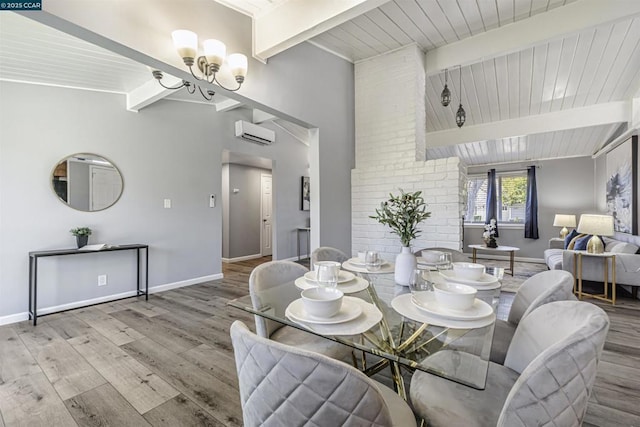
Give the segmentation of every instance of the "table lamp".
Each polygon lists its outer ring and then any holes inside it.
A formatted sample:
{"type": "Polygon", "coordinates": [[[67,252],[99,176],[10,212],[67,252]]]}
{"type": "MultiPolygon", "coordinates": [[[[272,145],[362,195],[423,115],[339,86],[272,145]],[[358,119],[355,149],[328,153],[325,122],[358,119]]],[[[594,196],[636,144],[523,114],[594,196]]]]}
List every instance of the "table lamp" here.
{"type": "Polygon", "coordinates": [[[553,227],[563,227],[560,232],[560,238],[565,238],[569,232],[567,227],[576,227],[576,219],[575,215],[560,214],[556,214],[554,218],[553,227]]]}
{"type": "Polygon", "coordinates": [[[587,248],[587,252],[590,253],[599,254],[604,252],[604,246],[602,241],[598,236],[614,236],[614,226],[613,217],[609,215],[602,215],[584,214],[581,215],[577,230],[580,233],[591,234],[592,238],[588,241],[587,248]]]}

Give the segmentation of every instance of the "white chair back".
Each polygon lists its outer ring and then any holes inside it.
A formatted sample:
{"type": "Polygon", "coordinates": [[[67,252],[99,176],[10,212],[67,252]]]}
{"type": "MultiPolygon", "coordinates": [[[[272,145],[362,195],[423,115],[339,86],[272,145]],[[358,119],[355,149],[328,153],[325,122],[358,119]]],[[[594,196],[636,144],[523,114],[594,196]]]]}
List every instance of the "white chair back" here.
{"type": "Polygon", "coordinates": [[[392,426],[390,412],[380,391],[373,381],[354,368],[323,355],[285,345],[253,334],[241,321],[235,321],[231,327],[231,337],[234,350],[243,414],[243,426],[295,426],[310,425],[322,427],[349,426],[392,426]]]}
{"type": "Polygon", "coordinates": [[[321,261],[333,261],[342,263],[350,258],[345,254],[345,253],[335,248],[329,247],[319,247],[312,252],[311,259],[311,266],[312,270],[316,262],[321,261]]]}
{"type": "MultiPolygon", "coordinates": [[[[287,306],[300,296],[300,291],[295,286],[294,281],[309,271],[305,266],[289,261],[272,261],[260,265],[251,272],[249,279],[249,290],[254,310],[264,310],[283,313],[287,306]]],[[[256,332],[262,337],[268,338],[283,325],[278,322],[255,315],[256,332]]]]}
{"type": "Polygon", "coordinates": [[[572,292],[573,288],[574,279],[572,274],[563,270],[549,270],[537,274],[525,280],[517,292],[510,310],[508,318],[509,323],[516,325],[520,322],[523,317],[537,308],[545,304],[556,301],[575,300],[572,292]]]}
{"type": "Polygon", "coordinates": [[[498,421],[499,427],[524,427],[532,425],[550,425],[577,426],[581,425],[587,406],[588,399],[597,373],[597,368],[609,326],[609,319],[604,311],[591,303],[574,301],[560,301],[546,304],[533,311],[520,322],[508,350],[504,365],[521,374],[506,399],[498,421]]]}

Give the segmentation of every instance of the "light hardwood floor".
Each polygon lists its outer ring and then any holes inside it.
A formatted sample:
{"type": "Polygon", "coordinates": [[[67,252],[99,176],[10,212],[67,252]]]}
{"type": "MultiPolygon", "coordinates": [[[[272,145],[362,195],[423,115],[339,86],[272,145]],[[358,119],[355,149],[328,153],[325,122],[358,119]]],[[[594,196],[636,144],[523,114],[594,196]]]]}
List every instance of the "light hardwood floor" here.
{"type": "MultiPolygon", "coordinates": [[[[148,302],[134,298],[42,317],[37,328],[26,322],[0,327],[0,426],[191,426],[241,426],[241,414],[232,348],[228,331],[233,320],[239,319],[252,326],[252,317],[238,310],[226,306],[227,300],[248,294],[248,276],[253,267],[266,259],[224,265],[224,279],[152,295],[148,302]]],[[[640,301],[622,299],[617,307],[599,303],[610,315],[611,325],[585,425],[604,426],[640,426],[640,301]]],[[[506,313],[513,294],[505,294],[500,312],[506,313]]]]}

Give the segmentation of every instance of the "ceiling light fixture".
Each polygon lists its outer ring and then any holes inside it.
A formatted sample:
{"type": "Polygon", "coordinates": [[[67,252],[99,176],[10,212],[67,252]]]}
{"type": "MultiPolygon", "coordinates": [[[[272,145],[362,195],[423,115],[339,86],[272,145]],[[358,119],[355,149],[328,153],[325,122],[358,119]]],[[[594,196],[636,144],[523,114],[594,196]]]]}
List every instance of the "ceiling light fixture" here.
{"type": "MultiPolygon", "coordinates": [[[[194,78],[199,81],[216,84],[226,90],[231,92],[239,90],[245,79],[248,67],[248,61],[246,56],[238,53],[226,55],[226,46],[221,41],[210,39],[203,41],[204,55],[197,57],[198,39],[197,33],[187,30],[174,30],[172,36],[175,48],[194,78]],[[235,89],[226,87],[217,79],[217,74],[225,61],[238,85],[235,89]],[[195,63],[200,71],[200,75],[195,74],[193,68],[195,63]]],[[[185,80],[177,86],[172,87],[166,86],[162,83],[163,73],[159,70],[152,70],[152,74],[162,87],[173,90],[185,87],[189,93],[193,94],[197,87],[201,95],[207,100],[211,100],[216,93],[211,90],[204,91],[199,86],[185,80]]]]}
{"type": "Polygon", "coordinates": [[[460,74],[459,78],[460,78],[459,82],[460,82],[459,88],[460,94],[459,99],[460,97],[460,102],[459,107],[456,114],[456,123],[459,128],[461,128],[464,124],[466,120],[466,113],[464,109],[463,108],[461,101],[462,94],[461,71],[461,66],[459,66],[460,74]]]}
{"type": "Polygon", "coordinates": [[[445,83],[444,88],[441,94],[441,102],[442,106],[446,107],[450,104],[451,98],[451,93],[447,85],[448,70],[446,68],[445,71],[445,83]]]}

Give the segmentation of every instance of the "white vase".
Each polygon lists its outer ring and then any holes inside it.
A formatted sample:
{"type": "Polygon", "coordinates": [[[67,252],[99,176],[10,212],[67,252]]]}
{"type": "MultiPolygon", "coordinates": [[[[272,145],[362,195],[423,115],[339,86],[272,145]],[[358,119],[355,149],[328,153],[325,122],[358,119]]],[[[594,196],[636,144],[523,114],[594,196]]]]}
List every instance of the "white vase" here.
{"type": "Polygon", "coordinates": [[[402,251],[396,257],[395,264],[394,277],[396,284],[404,286],[408,286],[411,275],[413,271],[417,266],[416,258],[411,252],[410,247],[402,247],[402,251]]]}

